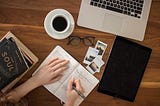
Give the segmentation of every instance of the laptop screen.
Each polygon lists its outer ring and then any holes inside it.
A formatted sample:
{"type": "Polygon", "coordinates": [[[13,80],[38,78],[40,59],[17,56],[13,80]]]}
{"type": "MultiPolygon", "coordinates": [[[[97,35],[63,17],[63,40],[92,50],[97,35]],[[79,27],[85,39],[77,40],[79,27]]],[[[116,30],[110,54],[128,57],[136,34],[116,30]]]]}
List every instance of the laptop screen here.
{"type": "Polygon", "coordinates": [[[121,37],[117,36],[116,38],[111,52],[107,63],[101,80],[98,89],[98,91],[109,95],[124,99],[133,102],[134,100],[138,89],[144,72],[146,67],[152,50],[151,49],[140,45],[125,39],[121,37]]]}

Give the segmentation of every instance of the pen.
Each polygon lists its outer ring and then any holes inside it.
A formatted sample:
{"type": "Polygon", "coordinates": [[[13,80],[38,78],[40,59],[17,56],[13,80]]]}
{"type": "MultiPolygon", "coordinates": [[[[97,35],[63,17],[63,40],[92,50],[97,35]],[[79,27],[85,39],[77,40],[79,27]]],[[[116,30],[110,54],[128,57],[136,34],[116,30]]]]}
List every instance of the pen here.
{"type": "Polygon", "coordinates": [[[85,97],[82,92],[79,92],[81,91],[77,90],[75,86],[72,86],[72,87],[78,94],[80,96],[84,99],[85,99],[85,97]]]}

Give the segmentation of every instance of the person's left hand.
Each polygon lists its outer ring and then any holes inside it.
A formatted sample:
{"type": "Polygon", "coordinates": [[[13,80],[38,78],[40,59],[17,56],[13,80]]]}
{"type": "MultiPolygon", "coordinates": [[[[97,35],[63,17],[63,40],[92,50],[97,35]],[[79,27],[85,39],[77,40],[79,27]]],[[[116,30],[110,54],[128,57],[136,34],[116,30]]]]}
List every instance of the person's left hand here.
{"type": "Polygon", "coordinates": [[[53,58],[53,59],[39,69],[37,73],[25,82],[16,88],[12,90],[7,94],[3,97],[1,99],[2,102],[8,101],[14,103],[18,102],[20,99],[32,90],[42,85],[43,85],[47,84],[52,83],[58,80],[62,77],[62,73],[68,68],[67,64],[70,62],[67,60],[55,58],[53,58]]]}
{"type": "Polygon", "coordinates": [[[67,64],[70,62],[67,60],[55,58],[54,58],[50,61],[46,64],[47,65],[42,66],[38,72],[33,76],[34,79],[38,85],[39,86],[47,84],[56,82],[58,80],[62,77],[62,73],[68,68],[67,64]]]}

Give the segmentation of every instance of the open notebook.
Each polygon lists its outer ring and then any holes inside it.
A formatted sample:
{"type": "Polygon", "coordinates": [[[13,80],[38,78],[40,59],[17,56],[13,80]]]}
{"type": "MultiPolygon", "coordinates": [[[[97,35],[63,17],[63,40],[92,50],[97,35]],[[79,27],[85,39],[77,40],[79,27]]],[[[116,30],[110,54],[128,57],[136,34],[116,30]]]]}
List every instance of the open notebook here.
{"type": "MultiPolygon", "coordinates": [[[[72,77],[73,76],[75,78],[80,79],[83,89],[84,87],[85,94],[84,92],[85,97],[92,91],[97,84],[98,84],[99,80],[90,73],[77,61],[62,48],[60,46],[56,46],[53,50],[48,56],[42,63],[39,67],[35,72],[37,72],[41,66],[42,67],[45,64],[51,59],[54,57],[57,57],[61,59],[66,59],[70,61],[69,63],[69,67],[64,73],[62,78],[58,81],[54,83],[48,85],[44,85],[45,88],[48,89],[48,90],[62,101],[65,103],[66,101],[66,89],[67,91],[68,82],[72,77]]],[[[80,97],[79,97],[76,102],[75,105],[76,106],[80,105],[80,103],[84,100],[80,97]]]]}

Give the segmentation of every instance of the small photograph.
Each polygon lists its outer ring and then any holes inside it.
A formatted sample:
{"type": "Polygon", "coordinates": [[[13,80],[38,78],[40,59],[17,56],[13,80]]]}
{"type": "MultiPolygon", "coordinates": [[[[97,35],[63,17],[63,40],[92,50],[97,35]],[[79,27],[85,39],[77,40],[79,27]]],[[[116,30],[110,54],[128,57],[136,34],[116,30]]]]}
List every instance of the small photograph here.
{"type": "Polygon", "coordinates": [[[90,55],[90,56],[85,58],[86,61],[92,62],[95,58],[95,57],[90,55]]]}
{"type": "Polygon", "coordinates": [[[99,55],[102,57],[105,52],[106,48],[107,48],[107,44],[102,42],[98,40],[95,47],[98,51],[99,50],[98,56],[99,55]]]}
{"type": "Polygon", "coordinates": [[[101,69],[102,65],[104,65],[104,64],[103,60],[99,57],[97,57],[85,68],[92,74],[94,74],[96,72],[100,72],[100,67],[101,69]]]}
{"type": "Polygon", "coordinates": [[[98,56],[99,50],[95,49],[96,48],[89,47],[83,62],[84,63],[88,65],[89,64],[98,56]]]}
{"type": "Polygon", "coordinates": [[[89,66],[95,73],[99,68],[93,61],[89,66]]]}

